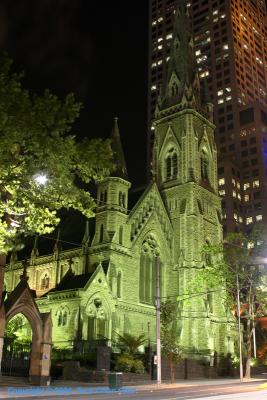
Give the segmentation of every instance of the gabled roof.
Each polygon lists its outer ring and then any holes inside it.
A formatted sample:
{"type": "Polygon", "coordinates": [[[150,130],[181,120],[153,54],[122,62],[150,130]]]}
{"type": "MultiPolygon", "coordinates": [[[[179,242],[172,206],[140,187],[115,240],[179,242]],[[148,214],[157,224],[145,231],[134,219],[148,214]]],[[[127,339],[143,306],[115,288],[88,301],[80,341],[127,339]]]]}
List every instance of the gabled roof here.
{"type": "Polygon", "coordinates": [[[5,308],[6,312],[8,312],[21,296],[25,290],[30,293],[29,294],[29,295],[32,299],[36,297],[36,293],[35,291],[30,289],[28,283],[26,279],[21,279],[17,286],[15,288],[10,294],[5,301],[5,308]]]}
{"type": "Polygon", "coordinates": [[[79,275],[75,275],[71,273],[68,271],[59,284],[44,295],[45,296],[50,293],[74,289],[79,289],[84,288],[86,284],[92,275],[92,273],[83,274],[79,275]]]}

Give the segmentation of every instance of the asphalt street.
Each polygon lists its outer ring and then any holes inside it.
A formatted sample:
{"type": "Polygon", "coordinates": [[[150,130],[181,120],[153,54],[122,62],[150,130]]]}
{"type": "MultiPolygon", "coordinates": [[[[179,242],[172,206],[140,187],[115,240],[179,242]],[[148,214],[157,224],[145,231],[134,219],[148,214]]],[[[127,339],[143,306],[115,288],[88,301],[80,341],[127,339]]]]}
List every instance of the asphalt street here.
{"type": "Polygon", "coordinates": [[[267,399],[267,385],[259,382],[251,382],[228,384],[204,385],[200,385],[191,386],[160,388],[141,388],[127,387],[120,391],[110,391],[106,388],[101,388],[98,392],[98,388],[92,388],[84,386],[79,389],[79,386],[71,388],[72,391],[65,395],[63,388],[61,395],[59,387],[57,390],[57,395],[53,395],[53,390],[44,388],[41,396],[36,392],[30,394],[30,388],[24,388],[24,391],[11,391],[1,392],[0,398],[10,398],[15,399],[17,398],[42,400],[47,399],[60,399],[72,400],[85,399],[96,400],[119,399],[124,400],[128,399],[149,400],[155,399],[162,400],[185,400],[190,399],[235,400],[247,399],[254,400],[260,400],[267,399]]]}

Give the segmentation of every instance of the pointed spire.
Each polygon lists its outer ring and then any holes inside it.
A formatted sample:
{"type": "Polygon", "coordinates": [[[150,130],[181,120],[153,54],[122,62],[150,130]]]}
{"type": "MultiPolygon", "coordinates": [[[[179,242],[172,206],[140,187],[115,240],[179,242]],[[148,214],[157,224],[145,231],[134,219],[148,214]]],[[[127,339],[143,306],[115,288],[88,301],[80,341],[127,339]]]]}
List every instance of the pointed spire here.
{"type": "Polygon", "coordinates": [[[124,154],[121,142],[118,124],[118,119],[116,116],[114,119],[114,123],[111,136],[112,142],[111,146],[114,153],[115,168],[115,172],[112,175],[118,176],[125,179],[128,179],[128,175],[125,160],[124,154]]]}
{"type": "Polygon", "coordinates": [[[82,246],[84,247],[88,247],[90,239],[89,230],[89,222],[90,221],[86,220],[85,231],[82,242],[82,246]]]}
{"type": "Polygon", "coordinates": [[[31,252],[30,263],[30,265],[34,265],[37,257],[39,256],[38,245],[38,237],[39,236],[35,235],[34,244],[33,248],[31,252]]]}
{"type": "Polygon", "coordinates": [[[193,41],[193,36],[188,13],[187,0],[178,0],[178,4],[175,16],[173,36],[165,86],[159,99],[159,109],[160,111],[173,106],[178,105],[183,108],[189,108],[200,109],[200,87],[193,41]]]}
{"type": "Polygon", "coordinates": [[[54,245],[54,253],[59,252],[61,250],[60,237],[60,229],[58,229],[57,234],[57,238],[54,245]]]}
{"type": "Polygon", "coordinates": [[[29,265],[29,264],[28,260],[24,260],[22,263],[23,267],[23,272],[21,276],[20,274],[20,280],[23,281],[27,282],[29,278],[27,274],[27,268],[29,265]]]}
{"type": "Polygon", "coordinates": [[[14,265],[17,261],[18,259],[17,252],[14,250],[13,249],[10,257],[10,265],[14,266],[14,265]]]}

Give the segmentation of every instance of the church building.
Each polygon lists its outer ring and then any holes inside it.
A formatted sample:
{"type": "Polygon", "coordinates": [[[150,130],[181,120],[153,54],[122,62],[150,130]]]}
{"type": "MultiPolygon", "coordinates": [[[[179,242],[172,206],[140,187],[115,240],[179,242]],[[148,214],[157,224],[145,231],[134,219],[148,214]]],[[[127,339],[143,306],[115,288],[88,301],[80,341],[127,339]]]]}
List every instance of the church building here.
{"type": "MultiPolygon", "coordinates": [[[[37,242],[34,247],[27,272],[30,288],[36,291],[38,307],[41,313],[51,311],[53,346],[58,347],[72,347],[77,340],[90,341],[105,337],[111,342],[116,338],[116,334],[130,333],[136,335],[143,333],[147,336],[149,327],[150,343],[155,343],[156,322],[155,303],[156,269],[159,262],[161,301],[170,299],[177,303],[177,313],[172,325],[184,355],[195,357],[212,357],[215,352],[226,355],[234,352],[235,332],[228,312],[223,304],[221,292],[210,292],[207,286],[200,295],[194,294],[194,284],[200,269],[204,268],[207,261],[202,248],[207,244],[222,243],[221,202],[218,195],[217,172],[217,154],[214,138],[213,110],[212,105],[201,90],[197,70],[192,37],[185,1],[181,1],[177,10],[171,51],[165,85],[158,100],[153,125],[155,136],[151,170],[151,181],[134,206],[129,210],[129,192],[131,185],[128,175],[117,122],[115,118],[111,137],[113,150],[116,156],[116,172],[97,184],[97,206],[95,214],[95,231],[93,237],[89,238],[89,227],[87,222],[81,247],[61,252],[59,239],[55,245],[53,254],[38,257],[37,242]]],[[[23,269],[22,264],[13,258],[7,268],[5,274],[6,291],[10,292],[17,286],[23,269]]]]}

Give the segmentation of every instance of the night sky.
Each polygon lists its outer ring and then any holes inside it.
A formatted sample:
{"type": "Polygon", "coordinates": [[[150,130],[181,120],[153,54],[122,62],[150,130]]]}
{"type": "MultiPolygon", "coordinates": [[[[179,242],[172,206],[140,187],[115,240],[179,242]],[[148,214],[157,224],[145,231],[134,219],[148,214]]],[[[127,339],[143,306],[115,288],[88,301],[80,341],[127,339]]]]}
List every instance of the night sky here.
{"type": "Polygon", "coordinates": [[[25,73],[24,86],[32,91],[41,94],[46,87],[61,98],[70,92],[74,92],[76,99],[82,102],[84,106],[79,120],[75,125],[73,131],[78,137],[87,136],[109,137],[112,126],[112,118],[118,115],[122,140],[130,179],[135,186],[142,184],[145,180],[147,89],[148,2],[143,0],[141,8],[135,1],[130,8],[126,0],[107,1],[75,0],[0,0],[0,50],[5,50],[14,61],[14,69],[25,73]]]}
{"type": "MultiPolygon", "coordinates": [[[[0,51],[7,51],[9,56],[14,60],[14,71],[25,71],[24,86],[34,93],[41,94],[46,87],[61,98],[70,92],[74,93],[77,100],[84,104],[79,121],[74,125],[73,132],[79,139],[84,136],[95,137],[109,137],[112,128],[114,116],[118,116],[121,135],[130,179],[134,188],[144,184],[146,175],[146,140],[148,25],[148,1],[142,0],[141,8],[136,1],[129,8],[130,2],[123,0],[110,1],[76,0],[0,0],[0,51]]],[[[62,248],[74,247],[63,241],[69,241],[79,244],[83,236],[84,217],[77,213],[63,212],[61,226],[62,248]]],[[[51,253],[55,241],[41,237],[38,245],[40,253],[51,253]]],[[[19,258],[28,257],[34,239],[29,239],[28,243],[19,258]]],[[[52,238],[57,236],[55,231],[52,238]]]]}

